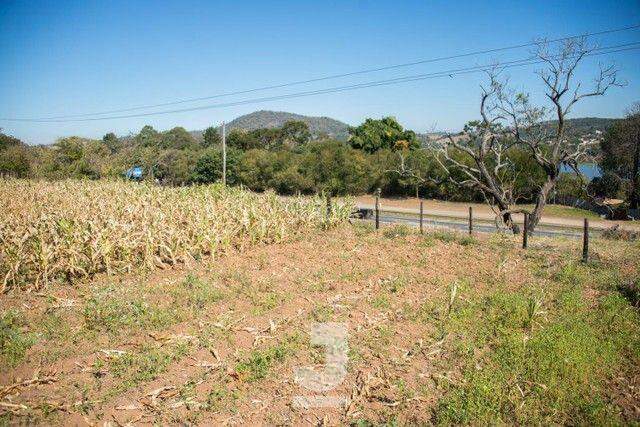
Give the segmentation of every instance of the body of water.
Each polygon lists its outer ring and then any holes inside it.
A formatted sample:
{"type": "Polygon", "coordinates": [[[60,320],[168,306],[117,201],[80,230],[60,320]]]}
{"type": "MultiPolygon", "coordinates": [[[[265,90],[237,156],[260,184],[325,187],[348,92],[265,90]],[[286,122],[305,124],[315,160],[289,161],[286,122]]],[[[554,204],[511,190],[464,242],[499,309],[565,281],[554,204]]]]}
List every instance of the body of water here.
{"type": "MultiPolygon", "coordinates": [[[[577,166],[580,171],[589,181],[596,177],[602,176],[601,171],[596,163],[584,163],[577,166]]],[[[573,172],[571,168],[563,165],[561,171],[564,172],[569,172],[569,173],[573,172]]]]}

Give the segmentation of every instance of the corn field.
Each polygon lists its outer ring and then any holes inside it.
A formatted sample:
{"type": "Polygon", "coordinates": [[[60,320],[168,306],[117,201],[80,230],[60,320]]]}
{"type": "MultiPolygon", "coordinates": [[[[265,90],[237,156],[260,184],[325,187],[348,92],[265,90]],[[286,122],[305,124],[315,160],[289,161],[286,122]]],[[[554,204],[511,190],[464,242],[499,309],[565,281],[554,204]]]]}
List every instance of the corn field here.
{"type": "Polygon", "coordinates": [[[12,288],[39,289],[53,282],[66,282],[104,272],[111,274],[129,272],[135,269],[160,267],[189,261],[202,256],[218,254],[232,248],[241,249],[249,245],[279,242],[310,230],[334,225],[347,219],[352,206],[348,201],[337,201],[328,217],[325,201],[319,197],[282,198],[272,193],[258,194],[237,188],[227,188],[217,185],[171,188],[117,181],[65,181],[53,182],[8,179],[0,181],[0,275],[2,292],[12,288]]]}

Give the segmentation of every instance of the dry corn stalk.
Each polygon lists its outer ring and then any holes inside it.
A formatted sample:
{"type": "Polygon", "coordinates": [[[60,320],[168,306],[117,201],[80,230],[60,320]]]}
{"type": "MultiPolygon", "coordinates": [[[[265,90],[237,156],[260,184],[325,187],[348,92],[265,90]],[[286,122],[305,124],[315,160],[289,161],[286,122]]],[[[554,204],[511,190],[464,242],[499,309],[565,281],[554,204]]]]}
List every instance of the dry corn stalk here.
{"type": "Polygon", "coordinates": [[[337,201],[328,219],[324,200],[320,198],[283,198],[271,193],[258,194],[236,188],[227,188],[217,185],[171,188],[118,181],[86,181],[70,180],[55,182],[9,179],[0,179],[0,291],[12,288],[39,289],[55,281],[68,282],[77,277],[88,277],[101,272],[113,273],[126,272],[141,268],[162,267],[206,255],[214,255],[232,247],[241,249],[250,245],[279,242],[311,229],[333,225],[347,219],[352,204],[337,201]]]}

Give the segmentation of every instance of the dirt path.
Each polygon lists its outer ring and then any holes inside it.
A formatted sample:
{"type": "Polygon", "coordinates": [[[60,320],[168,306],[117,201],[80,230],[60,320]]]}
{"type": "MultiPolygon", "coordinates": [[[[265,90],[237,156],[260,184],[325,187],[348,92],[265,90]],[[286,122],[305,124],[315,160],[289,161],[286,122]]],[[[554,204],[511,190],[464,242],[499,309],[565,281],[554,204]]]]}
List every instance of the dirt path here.
{"type": "MultiPolygon", "coordinates": [[[[589,218],[590,226],[594,228],[605,229],[617,225],[630,229],[640,229],[640,224],[627,221],[615,221],[600,219],[593,213],[562,206],[550,206],[549,210],[560,211],[561,215],[547,214],[543,215],[541,224],[546,225],[579,228],[583,227],[583,219],[579,216],[582,212],[589,218]]],[[[423,200],[425,216],[439,216],[464,219],[468,218],[468,207],[473,207],[474,218],[487,221],[494,221],[495,215],[486,204],[459,202],[450,202],[429,199],[423,200]]],[[[388,209],[403,213],[410,213],[415,214],[419,213],[420,200],[415,198],[380,198],[381,209],[388,209]]],[[[370,195],[356,197],[356,202],[359,206],[369,208],[373,207],[375,203],[375,197],[370,195]]],[[[516,214],[515,218],[517,222],[523,223],[523,214],[516,214]]]]}

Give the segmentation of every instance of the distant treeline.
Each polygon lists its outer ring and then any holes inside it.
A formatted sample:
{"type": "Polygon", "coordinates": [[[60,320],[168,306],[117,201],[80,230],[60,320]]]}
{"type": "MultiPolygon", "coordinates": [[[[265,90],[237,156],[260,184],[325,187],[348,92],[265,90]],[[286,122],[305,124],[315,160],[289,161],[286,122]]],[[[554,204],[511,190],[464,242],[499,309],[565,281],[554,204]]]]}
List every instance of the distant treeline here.
{"type": "MultiPolygon", "coordinates": [[[[307,125],[300,121],[289,121],[279,128],[265,128],[248,131],[234,129],[227,136],[227,182],[232,185],[243,185],[255,191],[272,189],[281,194],[304,194],[328,192],[337,195],[370,193],[380,188],[385,195],[409,195],[450,200],[483,201],[482,194],[454,184],[447,179],[436,158],[436,148],[423,146],[413,131],[406,130],[392,117],[377,120],[368,119],[358,127],[349,128],[349,141],[342,142],[326,138],[312,139],[307,125]]],[[[174,186],[216,182],[222,178],[222,150],[219,129],[210,127],[199,140],[181,126],[161,133],[150,126],[144,126],[138,134],[121,137],[109,132],[100,141],[72,136],[59,139],[51,146],[27,146],[17,139],[0,133],[0,174],[53,180],[69,178],[95,179],[124,177],[124,172],[136,165],[144,170],[144,180],[174,186]]],[[[517,190],[526,202],[544,176],[527,154],[514,149],[510,154],[518,177],[517,190]]],[[[559,193],[579,194],[579,183],[568,173],[558,188],[559,193]]]]}

